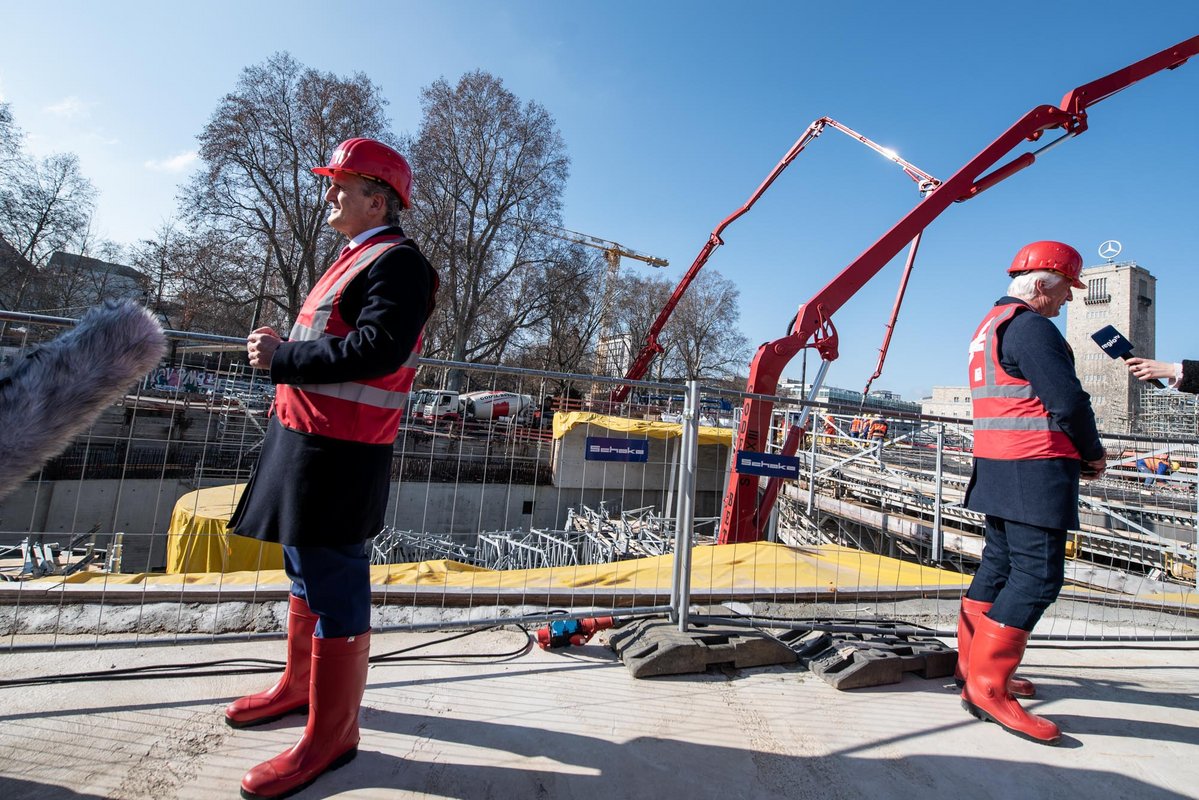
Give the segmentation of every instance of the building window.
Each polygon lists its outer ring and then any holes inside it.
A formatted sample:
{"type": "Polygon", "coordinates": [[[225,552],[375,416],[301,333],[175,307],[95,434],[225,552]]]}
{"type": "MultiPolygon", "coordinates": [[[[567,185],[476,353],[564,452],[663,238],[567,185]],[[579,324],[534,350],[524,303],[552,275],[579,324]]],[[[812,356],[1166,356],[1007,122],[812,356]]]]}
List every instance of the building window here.
{"type": "Polygon", "coordinates": [[[1089,305],[1110,302],[1111,298],[1106,289],[1106,278],[1093,278],[1087,281],[1087,295],[1084,302],[1089,305]]]}

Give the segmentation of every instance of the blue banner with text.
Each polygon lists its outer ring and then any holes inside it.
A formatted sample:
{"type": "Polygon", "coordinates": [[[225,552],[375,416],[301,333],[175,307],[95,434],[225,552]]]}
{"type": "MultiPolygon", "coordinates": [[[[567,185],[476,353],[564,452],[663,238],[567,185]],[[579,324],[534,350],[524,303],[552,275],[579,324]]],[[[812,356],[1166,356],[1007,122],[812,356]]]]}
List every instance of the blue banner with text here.
{"type": "Polygon", "coordinates": [[[586,460],[630,462],[648,462],[649,439],[633,439],[609,437],[595,437],[587,436],[586,441],[586,449],[585,456],[586,460]]]}
{"type": "Polygon", "coordinates": [[[800,459],[796,456],[788,456],[747,451],[738,451],[736,455],[735,468],[736,473],[788,479],[797,479],[799,475],[799,467],[800,459]]]}

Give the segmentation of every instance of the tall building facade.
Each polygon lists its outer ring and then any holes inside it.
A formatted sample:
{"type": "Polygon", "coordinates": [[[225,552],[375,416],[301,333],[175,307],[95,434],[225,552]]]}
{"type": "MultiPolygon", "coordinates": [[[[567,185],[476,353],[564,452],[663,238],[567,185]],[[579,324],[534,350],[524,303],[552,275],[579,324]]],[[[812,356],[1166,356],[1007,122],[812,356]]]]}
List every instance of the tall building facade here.
{"type": "Polygon", "coordinates": [[[1131,260],[1084,268],[1080,276],[1087,288],[1075,291],[1073,301],[1066,306],[1066,337],[1074,352],[1077,372],[1083,387],[1090,394],[1100,431],[1116,433],[1133,433],[1141,408],[1141,384],[1129,374],[1125,364],[1106,355],[1092,339],[1091,335],[1108,325],[1113,326],[1134,345],[1133,355],[1155,358],[1155,314],[1156,280],[1149,272],[1131,260]]]}
{"type": "Polygon", "coordinates": [[[967,419],[972,417],[971,389],[967,386],[933,386],[931,396],[921,399],[921,414],[933,416],[953,417],[967,419]]]}

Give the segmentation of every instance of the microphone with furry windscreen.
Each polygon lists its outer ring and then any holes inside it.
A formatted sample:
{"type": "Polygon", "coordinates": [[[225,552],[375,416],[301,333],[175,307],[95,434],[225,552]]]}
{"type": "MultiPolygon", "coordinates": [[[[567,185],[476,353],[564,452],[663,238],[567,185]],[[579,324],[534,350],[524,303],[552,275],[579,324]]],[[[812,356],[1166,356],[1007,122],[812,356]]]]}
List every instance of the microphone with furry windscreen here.
{"type": "MultiPolygon", "coordinates": [[[[1132,357],[1133,346],[1131,342],[1120,333],[1114,326],[1108,325],[1091,335],[1091,337],[1110,358],[1126,360],[1132,357]]],[[[1164,388],[1164,384],[1159,379],[1151,379],[1147,382],[1159,388],[1164,388]]]]}
{"type": "Polygon", "coordinates": [[[105,408],[122,396],[130,385],[156,365],[165,351],[166,340],[162,327],[149,311],[132,301],[108,302],[87,312],[74,328],[38,348],[0,376],[0,500],[46,461],[64,450],[74,437],[90,426],[105,408]]]}

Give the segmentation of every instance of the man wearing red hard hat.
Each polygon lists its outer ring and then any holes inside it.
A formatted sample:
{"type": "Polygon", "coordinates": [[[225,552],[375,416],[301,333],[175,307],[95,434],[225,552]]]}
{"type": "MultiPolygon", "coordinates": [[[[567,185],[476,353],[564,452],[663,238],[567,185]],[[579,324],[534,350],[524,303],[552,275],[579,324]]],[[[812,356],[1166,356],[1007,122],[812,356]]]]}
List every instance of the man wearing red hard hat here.
{"type": "Polygon", "coordinates": [[[370,574],[366,541],[382,529],[388,497],[393,444],[416,372],[423,330],[434,306],[439,277],[398,223],[401,211],[410,207],[412,175],[405,158],[375,139],[353,138],[336,147],[328,165],[312,171],[327,178],[328,224],[349,239],[338,258],[311,288],[286,341],[269,328],[258,328],[247,337],[250,365],[268,371],[277,393],[261,455],[229,524],[234,533],[283,544],[285,569],[291,581],[286,668],[281,678],[268,690],[234,701],[225,711],[226,723],[238,728],[261,724],[296,712],[309,714],[303,736],[294,747],[250,770],[241,781],[243,798],[274,798],[289,795],[355,757],[359,738],[358,715],[367,675],[370,634],[370,574]]]}
{"type": "Polygon", "coordinates": [[[1106,470],[1106,457],[1089,399],[1076,376],[1073,355],[1059,329],[1050,321],[1072,297],[1072,289],[1086,286],[1079,279],[1083,260],[1075,249],[1059,242],[1038,241],[1021,248],[1008,271],[1012,276],[1008,291],[982,320],[969,347],[969,372],[974,422],[974,466],[964,505],[985,515],[985,544],[981,563],[962,602],[958,635],[959,657],[956,677],[963,688],[962,705],[977,718],[996,722],[1016,735],[1044,744],[1058,744],[1061,732],[1055,723],[1025,711],[1014,698],[1034,696],[1035,688],[1028,680],[1014,677],[1033,627],[1057,596],[1064,581],[1066,530],[1078,527],[1079,477],[1098,478],[1106,470]]]}

